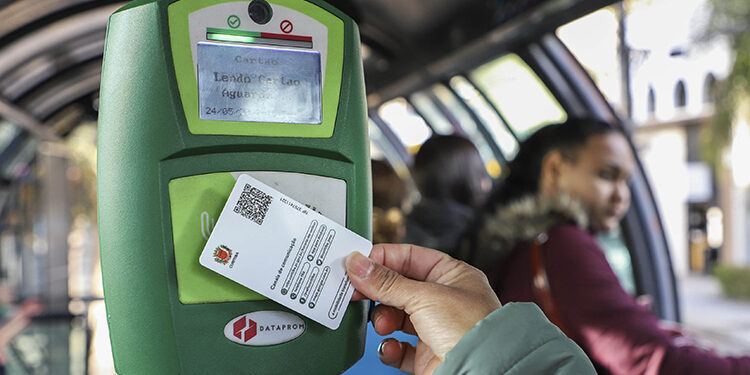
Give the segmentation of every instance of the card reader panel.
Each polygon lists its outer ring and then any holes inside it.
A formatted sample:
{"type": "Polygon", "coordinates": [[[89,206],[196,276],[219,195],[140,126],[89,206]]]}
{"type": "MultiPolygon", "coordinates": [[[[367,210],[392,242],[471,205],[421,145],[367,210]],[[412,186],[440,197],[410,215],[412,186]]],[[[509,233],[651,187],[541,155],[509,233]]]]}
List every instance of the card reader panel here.
{"type": "Polygon", "coordinates": [[[201,266],[198,262],[198,258],[223,207],[239,175],[245,173],[283,192],[289,196],[308,205],[312,209],[343,225],[346,223],[346,181],[339,179],[301,173],[265,171],[248,171],[244,172],[225,172],[196,175],[174,179],[169,182],[170,207],[172,218],[172,227],[178,295],[181,303],[187,304],[263,300],[266,298],[253,291],[201,266]]]}

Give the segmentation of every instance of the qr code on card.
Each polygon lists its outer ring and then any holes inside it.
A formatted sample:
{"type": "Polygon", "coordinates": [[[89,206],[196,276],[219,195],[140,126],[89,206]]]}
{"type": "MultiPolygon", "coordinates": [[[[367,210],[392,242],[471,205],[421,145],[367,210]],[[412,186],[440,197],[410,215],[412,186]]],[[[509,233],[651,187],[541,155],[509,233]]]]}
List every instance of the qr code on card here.
{"type": "Polygon", "coordinates": [[[268,211],[273,198],[269,195],[249,184],[245,184],[245,185],[239,199],[234,208],[234,212],[260,225],[262,225],[268,211]]]}

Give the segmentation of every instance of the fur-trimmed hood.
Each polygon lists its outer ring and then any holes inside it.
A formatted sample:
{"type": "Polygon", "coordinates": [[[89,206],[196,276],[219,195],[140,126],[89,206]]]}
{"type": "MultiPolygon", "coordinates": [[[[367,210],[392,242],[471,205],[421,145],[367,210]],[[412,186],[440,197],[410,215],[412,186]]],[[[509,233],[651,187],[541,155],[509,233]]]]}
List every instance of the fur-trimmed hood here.
{"type": "Polygon", "coordinates": [[[568,221],[583,229],[588,228],[588,217],[581,203],[567,195],[552,198],[535,195],[529,195],[504,206],[500,206],[493,212],[488,213],[481,222],[476,239],[476,252],[474,262],[478,267],[483,268],[501,258],[508,256],[518,243],[532,240],[540,234],[545,232],[562,221],[568,221]]]}

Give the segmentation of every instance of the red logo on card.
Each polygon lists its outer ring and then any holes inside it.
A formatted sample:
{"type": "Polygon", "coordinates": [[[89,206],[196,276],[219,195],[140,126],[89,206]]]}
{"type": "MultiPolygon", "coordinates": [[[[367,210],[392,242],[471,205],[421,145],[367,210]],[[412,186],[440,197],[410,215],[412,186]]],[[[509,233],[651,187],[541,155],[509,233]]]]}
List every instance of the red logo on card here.
{"type": "Polygon", "coordinates": [[[257,323],[251,319],[246,316],[244,316],[239,319],[233,324],[233,333],[235,337],[246,342],[253,338],[257,333],[257,323]]]}
{"type": "Polygon", "coordinates": [[[215,249],[214,252],[214,258],[217,263],[223,264],[227,264],[232,254],[232,250],[228,248],[228,247],[224,245],[221,245],[215,249]]]}

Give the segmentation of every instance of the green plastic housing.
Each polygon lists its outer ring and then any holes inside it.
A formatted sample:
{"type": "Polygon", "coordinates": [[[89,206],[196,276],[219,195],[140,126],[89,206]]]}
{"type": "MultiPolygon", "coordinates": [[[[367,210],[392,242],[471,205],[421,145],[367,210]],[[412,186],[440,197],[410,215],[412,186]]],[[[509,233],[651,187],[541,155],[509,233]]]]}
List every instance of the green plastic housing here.
{"type": "Polygon", "coordinates": [[[224,324],[244,313],[263,310],[290,311],[270,300],[183,304],[179,299],[173,239],[171,209],[169,190],[170,181],[190,176],[233,171],[275,171],[304,173],[340,179],[346,181],[346,227],[367,238],[371,238],[371,189],[365,94],[358,31],[355,23],[340,11],[320,1],[308,1],[343,21],[343,59],[338,102],[333,133],[330,137],[295,137],[293,129],[284,137],[194,134],[190,132],[183,108],[173,61],[168,14],[169,0],[133,1],[112,15],[109,21],[104,57],[100,98],[98,158],[98,199],[101,263],[108,322],[116,370],[120,374],[277,374],[341,373],[362,357],[368,306],[364,301],[351,303],[338,330],[332,330],[305,318],[306,331],[294,340],[277,345],[256,347],[239,345],[226,339],[223,334],[224,324]]]}

